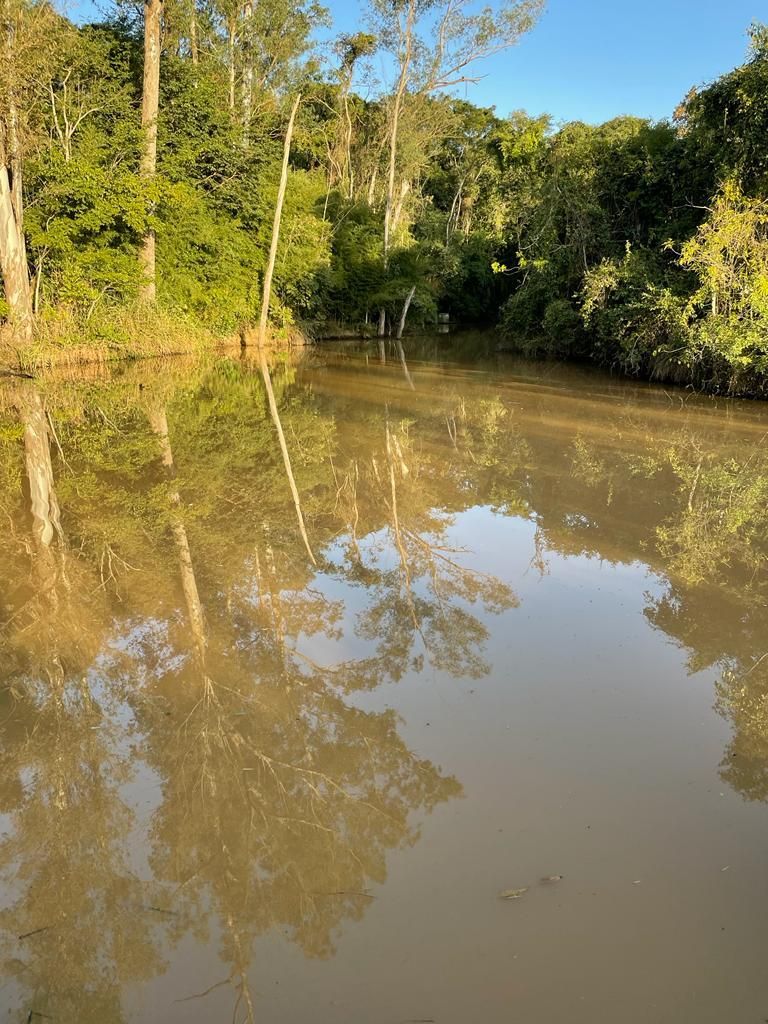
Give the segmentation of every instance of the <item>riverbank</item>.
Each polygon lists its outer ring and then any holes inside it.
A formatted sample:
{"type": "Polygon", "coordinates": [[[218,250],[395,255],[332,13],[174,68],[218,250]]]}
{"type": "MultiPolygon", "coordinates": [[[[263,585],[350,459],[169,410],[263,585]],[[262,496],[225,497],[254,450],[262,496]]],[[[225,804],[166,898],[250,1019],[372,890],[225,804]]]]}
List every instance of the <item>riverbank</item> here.
{"type": "MultiPolygon", "coordinates": [[[[257,328],[249,327],[227,333],[209,329],[194,318],[179,312],[143,306],[114,306],[91,316],[79,316],[68,310],[58,310],[37,319],[32,340],[21,344],[6,328],[0,327],[0,376],[35,375],[50,369],[78,371],[82,367],[181,357],[199,358],[259,349],[257,328]]],[[[657,349],[633,365],[608,353],[599,340],[559,348],[545,337],[532,338],[512,332],[502,323],[491,335],[497,341],[476,345],[475,331],[459,331],[460,347],[466,357],[488,356],[492,352],[548,361],[554,364],[592,366],[634,381],[669,385],[700,394],[761,400],[768,398],[768,375],[761,371],[762,363],[734,366],[725,359],[698,349],[695,360],[657,349]]],[[[264,345],[271,353],[287,353],[314,343],[376,341],[374,325],[350,325],[331,320],[271,329],[264,345]]],[[[432,332],[411,332],[406,354],[419,356],[419,336],[432,336],[432,332]]]]}
{"type": "MultiPolygon", "coordinates": [[[[613,346],[598,334],[583,333],[574,339],[565,338],[560,342],[542,335],[527,335],[511,330],[502,323],[498,351],[528,359],[550,361],[557,364],[584,364],[635,381],[672,386],[705,395],[766,401],[768,397],[768,370],[765,356],[756,344],[750,354],[736,357],[717,350],[713,344],[706,345],[700,336],[692,336],[687,344],[674,347],[651,341],[639,334],[630,336],[620,347],[613,346]]],[[[745,340],[743,347],[745,352],[749,349],[745,340]]]]}
{"type": "MultiPolygon", "coordinates": [[[[256,331],[251,328],[225,334],[212,331],[191,318],[161,310],[138,307],[116,307],[96,317],[80,318],[66,311],[37,321],[32,340],[23,344],[9,332],[0,330],[0,372],[33,374],[51,368],[179,356],[198,356],[258,346],[256,331]]],[[[309,339],[298,329],[290,326],[268,334],[266,345],[270,350],[285,350],[304,347],[309,339]]]]}

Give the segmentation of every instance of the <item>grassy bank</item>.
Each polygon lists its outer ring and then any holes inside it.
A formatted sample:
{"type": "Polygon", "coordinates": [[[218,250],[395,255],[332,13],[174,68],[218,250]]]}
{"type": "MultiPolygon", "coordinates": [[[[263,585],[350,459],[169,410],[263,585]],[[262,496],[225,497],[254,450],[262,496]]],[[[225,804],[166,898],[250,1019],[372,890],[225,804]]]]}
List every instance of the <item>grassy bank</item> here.
{"type": "MultiPolygon", "coordinates": [[[[216,333],[189,317],[160,309],[134,306],[130,307],[114,307],[89,317],[79,316],[67,310],[59,310],[37,320],[31,341],[20,343],[8,330],[0,332],[0,368],[13,372],[36,373],[46,368],[186,355],[200,355],[258,345],[256,331],[249,329],[227,334],[216,333]]],[[[269,350],[282,350],[304,346],[308,340],[294,327],[272,331],[266,339],[269,350]]]]}

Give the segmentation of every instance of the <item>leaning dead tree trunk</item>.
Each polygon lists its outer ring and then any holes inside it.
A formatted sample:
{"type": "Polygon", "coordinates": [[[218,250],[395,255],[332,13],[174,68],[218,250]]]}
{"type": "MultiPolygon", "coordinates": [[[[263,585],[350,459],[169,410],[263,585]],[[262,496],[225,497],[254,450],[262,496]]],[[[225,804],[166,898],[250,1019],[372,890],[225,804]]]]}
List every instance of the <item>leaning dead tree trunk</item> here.
{"type": "MultiPolygon", "coordinates": [[[[157,152],[157,124],[159,109],[160,60],[163,0],[144,0],[144,63],[141,120],[144,137],[140,166],[141,177],[147,182],[152,182],[156,174],[157,152]]],[[[143,301],[154,304],[156,297],[156,241],[154,228],[150,227],[145,233],[139,257],[144,279],[140,294],[143,301]]]]}
{"type": "Polygon", "coordinates": [[[300,93],[296,98],[290,116],[285,137],[281,174],[274,215],[271,242],[267,266],[264,278],[258,339],[259,345],[263,348],[266,338],[271,296],[272,281],[276,259],[279,240],[282,212],[287,185],[290,151],[295,119],[301,99],[300,93]]]}
{"type": "Polygon", "coordinates": [[[410,290],[405,300],[400,319],[397,330],[396,337],[399,341],[402,337],[408,312],[416,290],[415,284],[410,290]]]}
{"type": "Polygon", "coordinates": [[[18,116],[14,86],[15,44],[15,30],[10,10],[9,0],[4,0],[2,7],[3,34],[1,54],[3,63],[3,83],[5,87],[0,95],[0,268],[11,327],[15,335],[23,342],[31,338],[33,321],[32,296],[23,227],[22,166],[18,131],[18,116]]]}

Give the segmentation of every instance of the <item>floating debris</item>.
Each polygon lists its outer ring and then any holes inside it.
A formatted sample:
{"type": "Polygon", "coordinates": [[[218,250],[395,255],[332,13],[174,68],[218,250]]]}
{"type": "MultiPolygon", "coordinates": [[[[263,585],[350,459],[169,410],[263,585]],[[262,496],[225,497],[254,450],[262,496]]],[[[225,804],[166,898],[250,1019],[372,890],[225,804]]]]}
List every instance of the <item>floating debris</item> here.
{"type": "Polygon", "coordinates": [[[142,909],[158,913],[163,915],[174,916],[179,916],[178,911],[163,908],[155,905],[141,904],[142,909]]]}
{"type": "Polygon", "coordinates": [[[528,886],[520,888],[504,890],[499,893],[499,898],[505,900],[511,900],[520,899],[528,890],[528,886]]]}
{"type": "Polygon", "coordinates": [[[555,875],[545,876],[540,879],[540,884],[554,884],[559,882],[565,877],[561,874],[557,874],[555,875]]]}

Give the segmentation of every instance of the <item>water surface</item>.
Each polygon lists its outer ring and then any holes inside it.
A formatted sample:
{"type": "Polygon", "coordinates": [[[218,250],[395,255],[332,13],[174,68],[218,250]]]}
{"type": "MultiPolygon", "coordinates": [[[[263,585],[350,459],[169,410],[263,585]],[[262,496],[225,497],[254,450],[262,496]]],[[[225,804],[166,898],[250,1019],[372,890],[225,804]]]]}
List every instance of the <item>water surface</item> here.
{"type": "Polygon", "coordinates": [[[9,1021],[318,1024],[679,1022],[757,1024],[768,1016],[768,614],[768,411],[765,406],[700,398],[576,369],[514,361],[473,337],[320,349],[271,369],[277,420],[258,366],[245,361],[155,364],[5,386],[0,395],[0,1007],[9,1021]]]}

